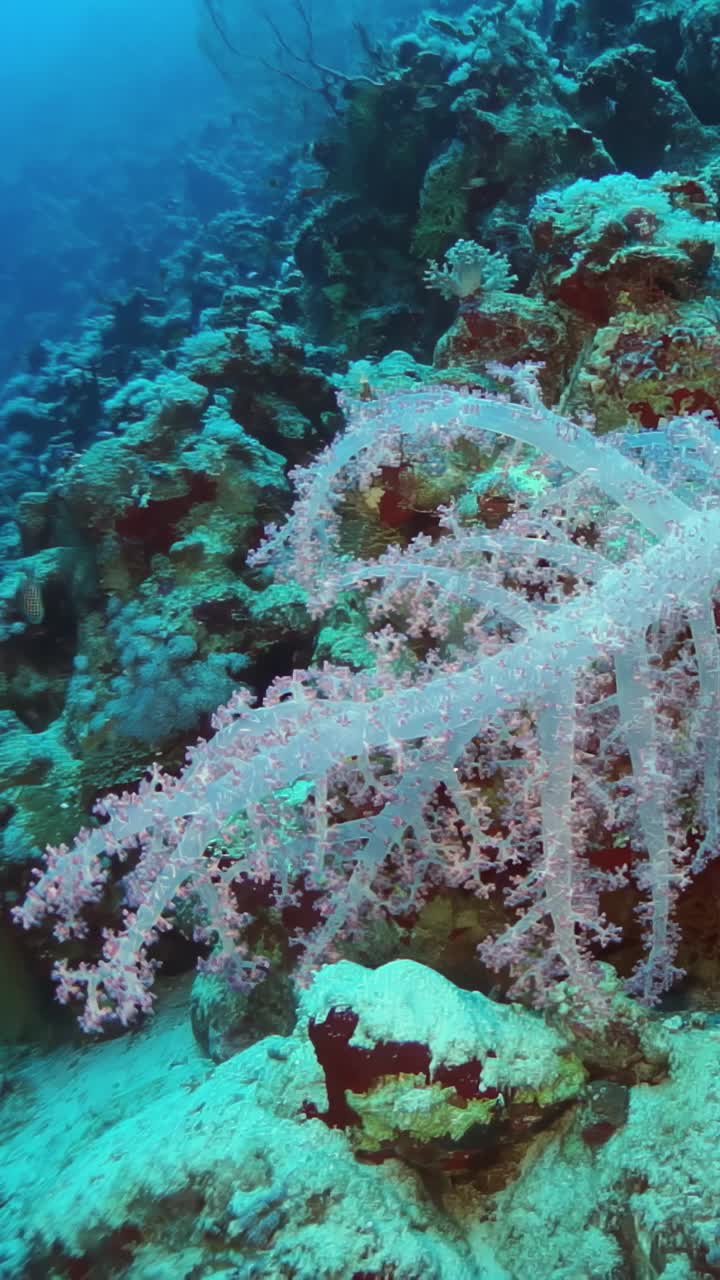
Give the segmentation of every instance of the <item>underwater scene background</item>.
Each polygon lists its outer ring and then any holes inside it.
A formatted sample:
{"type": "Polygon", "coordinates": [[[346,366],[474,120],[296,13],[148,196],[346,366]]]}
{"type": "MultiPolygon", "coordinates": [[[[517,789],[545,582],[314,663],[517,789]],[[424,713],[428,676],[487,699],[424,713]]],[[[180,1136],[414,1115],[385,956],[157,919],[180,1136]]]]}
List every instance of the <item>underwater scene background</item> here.
{"type": "Polygon", "coordinates": [[[492,4],[293,0],[41,0],[3,16],[0,204],[0,1280],[688,1280],[720,1275],[720,6],[718,0],[505,0],[492,4]]]}

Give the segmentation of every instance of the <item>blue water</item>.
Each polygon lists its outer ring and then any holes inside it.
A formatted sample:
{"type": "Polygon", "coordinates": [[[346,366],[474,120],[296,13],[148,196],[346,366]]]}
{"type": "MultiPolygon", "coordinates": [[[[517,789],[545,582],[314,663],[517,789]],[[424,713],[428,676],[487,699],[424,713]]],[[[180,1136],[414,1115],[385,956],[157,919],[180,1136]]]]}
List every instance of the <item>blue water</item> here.
{"type": "MultiPolygon", "coordinates": [[[[312,97],[268,71],[260,59],[275,59],[275,41],[258,4],[237,5],[230,32],[239,50],[253,50],[244,60],[228,53],[198,0],[73,0],[37,0],[30,6],[8,6],[3,18],[0,205],[0,378],[18,369],[33,342],[67,336],[80,317],[97,309],[98,300],[140,284],[152,288],[157,282],[157,261],[178,246],[187,232],[177,220],[220,211],[222,195],[189,190],[188,159],[205,146],[209,130],[234,121],[235,176],[242,182],[251,208],[268,204],[263,171],[283,154],[284,144],[306,141],[324,112],[312,97]]],[[[387,26],[383,6],[356,5],[316,18],[319,52],[341,69],[357,58],[349,36],[356,13],[379,31],[387,26]]],[[[271,15],[281,31],[297,36],[299,21],[291,3],[275,0],[271,15]]],[[[393,20],[412,15],[422,7],[415,0],[398,6],[393,20]]]]}
{"type": "Polygon", "coordinates": [[[10,371],[33,341],[67,335],[76,321],[97,303],[98,295],[146,279],[150,269],[148,246],[173,238],[163,224],[163,207],[182,191],[182,157],[196,140],[205,115],[219,105],[218,80],[197,50],[193,5],[162,0],[150,6],[134,0],[73,0],[61,5],[44,0],[30,8],[12,7],[3,17],[3,75],[0,141],[3,157],[0,208],[0,234],[3,246],[0,334],[3,373],[10,371]]]}

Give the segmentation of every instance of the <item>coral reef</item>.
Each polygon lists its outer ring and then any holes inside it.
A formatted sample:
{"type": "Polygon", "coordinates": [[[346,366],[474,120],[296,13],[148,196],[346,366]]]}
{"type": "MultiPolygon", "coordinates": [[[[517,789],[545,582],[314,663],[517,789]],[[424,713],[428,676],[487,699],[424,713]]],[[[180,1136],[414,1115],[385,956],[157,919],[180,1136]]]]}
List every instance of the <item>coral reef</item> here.
{"type": "Polygon", "coordinates": [[[716,1020],[668,1018],[644,1032],[667,1066],[654,1084],[624,1084],[590,1073],[587,1085],[575,1050],[528,1012],[501,1008],[405,961],[371,971],[344,962],[326,969],[303,996],[297,1027],[291,1035],[271,1035],[216,1067],[197,1051],[185,1014],[185,990],[170,982],[150,1031],[86,1048],[81,1072],[75,1053],[59,1048],[43,1061],[18,1058],[4,1072],[5,1127],[0,1275],[85,1273],[94,1280],[192,1275],[204,1280],[288,1272],[302,1278],[384,1273],[454,1280],[459,1276],[522,1276],[528,1269],[563,1280],[602,1280],[610,1275],[696,1277],[713,1275],[720,1225],[717,1214],[718,1028],[716,1020]],[[368,1123],[406,1138],[402,1157],[361,1162],[353,1149],[365,1130],[332,1127],[309,1112],[325,1113],[338,1087],[334,1069],[319,1065],[315,1031],[332,1007],[358,1011],[358,1028],[340,1050],[368,1063],[373,1053],[417,1056],[422,1043],[432,1047],[429,1073],[447,1083],[424,1085],[425,1072],[402,1076],[404,1091],[367,1092],[357,1067],[353,1106],[362,1106],[368,1123]],[[477,1086],[481,1069],[453,1072],[452,1063],[477,1052],[481,1037],[498,1138],[515,1110],[514,1145],[486,1141],[483,1159],[477,1157],[485,1124],[453,1143],[455,1168],[443,1171],[441,1144],[411,1142],[412,1132],[468,1121],[467,1089],[477,1086]],[[522,1124],[525,1092],[532,1101],[522,1124]]]}
{"type": "Polygon", "coordinates": [[[717,428],[720,421],[720,4],[715,0],[514,0],[423,9],[412,0],[317,12],[303,1],[253,17],[228,0],[202,0],[199,39],[237,99],[178,113],[172,135],[54,153],[48,121],[24,170],[6,160],[0,182],[0,863],[4,990],[0,1074],[0,1280],[258,1280],[262,1276],[608,1280],[695,1280],[720,1273],[716,1156],[720,923],[718,896],[717,428]],[[75,1022],[51,1002],[53,965],[62,999],[88,998],[84,1026],[101,1035],[79,1055],[75,1022]],[[107,1026],[114,1015],[142,1024],[132,1037],[107,1026]],[[146,1020],[158,968],[158,1015],[146,1020]]]}

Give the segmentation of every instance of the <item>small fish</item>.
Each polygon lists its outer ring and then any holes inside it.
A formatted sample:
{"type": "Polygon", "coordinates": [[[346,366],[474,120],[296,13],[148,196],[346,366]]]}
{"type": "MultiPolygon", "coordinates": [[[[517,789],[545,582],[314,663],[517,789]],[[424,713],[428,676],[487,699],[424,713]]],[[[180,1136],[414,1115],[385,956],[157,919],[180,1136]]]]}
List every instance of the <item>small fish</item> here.
{"type": "Polygon", "coordinates": [[[43,621],[45,612],[41,584],[33,573],[28,573],[18,592],[18,606],[21,613],[26,622],[32,625],[39,625],[43,621]]]}

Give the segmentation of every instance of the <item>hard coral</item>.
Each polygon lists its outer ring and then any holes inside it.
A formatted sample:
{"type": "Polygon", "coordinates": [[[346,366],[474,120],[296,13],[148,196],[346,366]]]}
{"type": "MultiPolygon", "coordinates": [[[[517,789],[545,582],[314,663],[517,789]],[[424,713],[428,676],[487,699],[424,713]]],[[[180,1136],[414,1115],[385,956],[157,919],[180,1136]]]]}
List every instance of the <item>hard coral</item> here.
{"type": "Polygon", "coordinates": [[[665,298],[686,299],[699,293],[720,240],[716,201],[712,192],[698,181],[675,174],[658,173],[649,179],[639,180],[630,174],[610,175],[593,182],[583,179],[562,190],[550,191],[538,198],[531,214],[531,232],[538,257],[540,282],[547,297],[560,301],[595,324],[606,324],[617,308],[619,296],[627,296],[638,309],[647,309],[665,298]]]}

